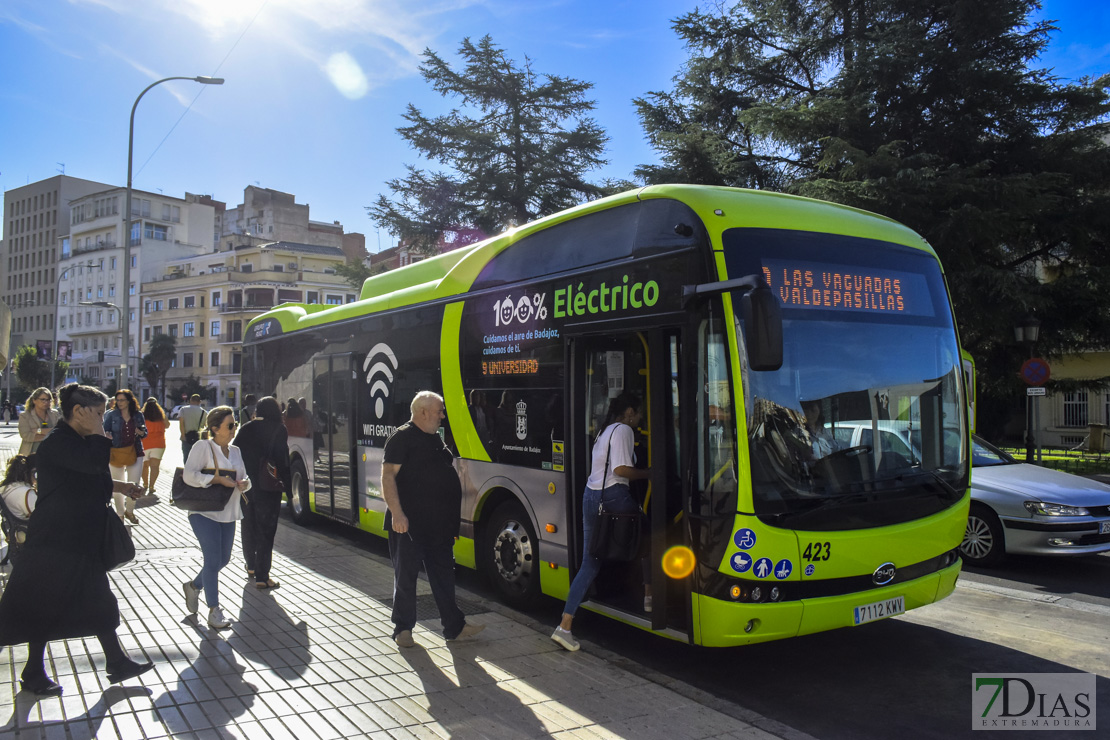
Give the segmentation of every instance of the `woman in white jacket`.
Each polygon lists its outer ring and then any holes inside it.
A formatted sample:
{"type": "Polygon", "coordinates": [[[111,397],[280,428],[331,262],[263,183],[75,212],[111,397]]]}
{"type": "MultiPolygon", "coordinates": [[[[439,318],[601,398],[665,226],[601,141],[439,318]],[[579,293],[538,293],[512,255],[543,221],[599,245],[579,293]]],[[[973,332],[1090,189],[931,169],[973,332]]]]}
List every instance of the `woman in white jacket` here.
{"type": "Polygon", "coordinates": [[[194,579],[182,584],[189,614],[196,614],[199,607],[199,598],[202,588],[209,611],[207,621],[209,626],[217,630],[227,628],[231,624],[220,607],[218,580],[220,571],[230,560],[235,534],[235,522],[243,517],[241,502],[251,485],[240,451],[231,442],[235,434],[236,424],[234,410],[227,406],[219,406],[208,412],[206,437],[194,444],[184,467],[183,480],[189,486],[204,487],[214,484],[232,487],[236,490],[222,510],[211,512],[190,512],[189,519],[203,554],[203,567],[194,579]]]}

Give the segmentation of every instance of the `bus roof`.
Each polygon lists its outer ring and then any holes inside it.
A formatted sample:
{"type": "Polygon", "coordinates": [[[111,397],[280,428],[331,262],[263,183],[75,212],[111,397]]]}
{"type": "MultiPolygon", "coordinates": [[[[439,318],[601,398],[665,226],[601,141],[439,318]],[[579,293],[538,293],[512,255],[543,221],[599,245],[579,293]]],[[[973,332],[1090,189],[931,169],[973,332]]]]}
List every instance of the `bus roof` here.
{"type": "Polygon", "coordinates": [[[337,306],[315,304],[285,303],[252,319],[246,326],[268,319],[276,319],[285,333],[355,317],[466,293],[484,268],[493,257],[528,235],[584,215],[647,199],[671,199],[683,202],[699,216],[708,229],[714,250],[721,250],[720,230],[711,228],[716,219],[727,218],[727,228],[773,228],[827,233],[886,241],[935,253],[921,236],[893,219],[844,205],[779,193],[718,186],[682,185],[649,186],[588,202],[509,230],[488,239],[367,278],[355,303],[337,306]]]}

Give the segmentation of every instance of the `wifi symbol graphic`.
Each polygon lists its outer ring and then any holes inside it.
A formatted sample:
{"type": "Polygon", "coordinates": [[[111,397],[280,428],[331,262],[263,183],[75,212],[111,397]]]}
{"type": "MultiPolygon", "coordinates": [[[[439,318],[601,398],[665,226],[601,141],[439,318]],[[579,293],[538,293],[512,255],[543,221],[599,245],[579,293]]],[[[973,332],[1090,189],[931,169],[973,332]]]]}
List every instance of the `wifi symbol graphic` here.
{"type": "Polygon", "coordinates": [[[379,343],[371,349],[363,363],[363,370],[367,371],[366,383],[371,385],[370,393],[374,401],[374,409],[376,418],[381,419],[383,415],[385,399],[389,397],[394,377],[393,371],[398,367],[398,361],[394,352],[387,343],[379,343]]]}

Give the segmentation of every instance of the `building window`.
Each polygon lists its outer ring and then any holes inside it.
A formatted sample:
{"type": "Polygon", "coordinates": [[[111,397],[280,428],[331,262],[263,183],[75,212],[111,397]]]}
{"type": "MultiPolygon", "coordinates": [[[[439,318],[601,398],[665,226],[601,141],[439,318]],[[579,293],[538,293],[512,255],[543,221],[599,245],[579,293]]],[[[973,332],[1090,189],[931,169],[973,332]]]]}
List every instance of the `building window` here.
{"type": "Polygon", "coordinates": [[[109,297],[115,297],[116,291],[114,284],[109,286],[109,297]]]}
{"type": "Polygon", "coordinates": [[[218,368],[219,363],[220,355],[218,351],[210,352],[210,367],[214,368],[218,368]]]}
{"type": "Polygon", "coordinates": [[[183,300],[183,304],[184,308],[195,308],[196,301],[194,296],[186,296],[183,300]]]}
{"type": "Polygon", "coordinates": [[[178,325],[174,324],[169,326],[169,336],[176,338],[178,335],[178,325]]]}
{"type": "Polygon", "coordinates": [[[115,270],[116,268],[116,262],[117,258],[113,256],[110,260],[110,269],[115,270]]]}
{"type": "Polygon", "coordinates": [[[150,327],[146,327],[144,331],[144,341],[148,342],[151,340],[152,336],[150,327]]]}
{"type": "Polygon", "coordinates": [[[182,330],[183,337],[191,337],[195,336],[195,322],[184,322],[182,327],[183,331],[182,330]]]}
{"type": "Polygon", "coordinates": [[[136,294],[136,287],[135,283],[130,283],[129,288],[129,295],[133,295],[132,296],[136,294]]]}
{"type": "Polygon", "coordinates": [[[1088,425],[1088,390],[1078,390],[1080,391],[1067,392],[1063,394],[1063,427],[1082,427],[1088,425]]]}
{"type": "Polygon", "coordinates": [[[146,222],[144,229],[144,238],[161,241],[167,241],[168,233],[168,228],[162,225],[149,222],[146,222]]]}
{"type": "Polygon", "coordinates": [[[221,291],[214,291],[211,295],[211,303],[212,307],[219,307],[221,304],[221,291]]]}
{"type": "Polygon", "coordinates": [[[185,352],[182,356],[182,367],[193,367],[193,353],[189,352],[185,352]]]}
{"type": "Polygon", "coordinates": [[[153,328],[153,336],[157,336],[163,333],[161,325],[155,325],[153,328]]]}
{"type": "Polygon", "coordinates": [[[218,319],[211,322],[210,327],[210,336],[214,338],[219,337],[221,328],[221,323],[218,319]]]}
{"type": "Polygon", "coordinates": [[[253,272],[253,265],[249,263],[245,263],[240,266],[240,271],[244,273],[249,273],[253,272]]]}
{"type": "Polygon", "coordinates": [[[104,291],[103,286],[98,286],[97,289],[97,298],[101,300],[104,296],[104,291]]]}
{"type": "Polygon", "coordinates": [[[178,309],[179,305],[179,298],[169,298],[168,301],[168,310],[174,310],[178,309]]]}
{"type": "Polygon", "coordinates": [[[325,301],[325,305],[343,305],[343,300],[342,296],[329,294],[326,294],[325,301]]]}

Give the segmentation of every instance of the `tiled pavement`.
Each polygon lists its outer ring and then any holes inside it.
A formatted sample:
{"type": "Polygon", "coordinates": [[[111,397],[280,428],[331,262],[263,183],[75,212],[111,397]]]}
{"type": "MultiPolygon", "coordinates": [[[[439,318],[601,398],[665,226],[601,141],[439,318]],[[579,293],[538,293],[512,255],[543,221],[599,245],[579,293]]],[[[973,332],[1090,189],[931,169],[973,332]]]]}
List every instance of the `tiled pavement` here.
{"type": "MultiPolygon", "coordinates": [[[[0,740],[112,738],[338,738],[342,737],[407,738],[739,738],[804,737],[801,733],[657,674],[586,643],[579,653],[566,653],[548,639],[549,626],[460,590],[459,597],[469,620],[487,626],[476,641],[447,644],[439,633],[438,616],[422,621],[415,632],[417,647],[402,650],[392,642],[389,617],[392,571],[386,558],[283,521],[278,534],[273,575],[283,583],[275,592],[259,592],[246,579],[238,546],[221,578],[221,602],[234,625],[219,633],[185,615],[181,583],[196,573],[202,560],[185,515],[165,503],[138,511],[142,523],[133,529],[138,552],[136,561],[110,574],[123,619],[119,633],[126,649],[137,659],[145,655],[156,664],[153,672],[111,688],[103,676],[103,658],[95,638],[49,643],[48,669],[65,690],[62,698],[38,698],[17,690],[26,647],[0,648],[0,666],[8,685],[0,685],[0,740]]],[[[0,431],[0,461],[12,452],[0,431]]],[[[164,473],[158,488],[170,485],[164,473]]]]}

